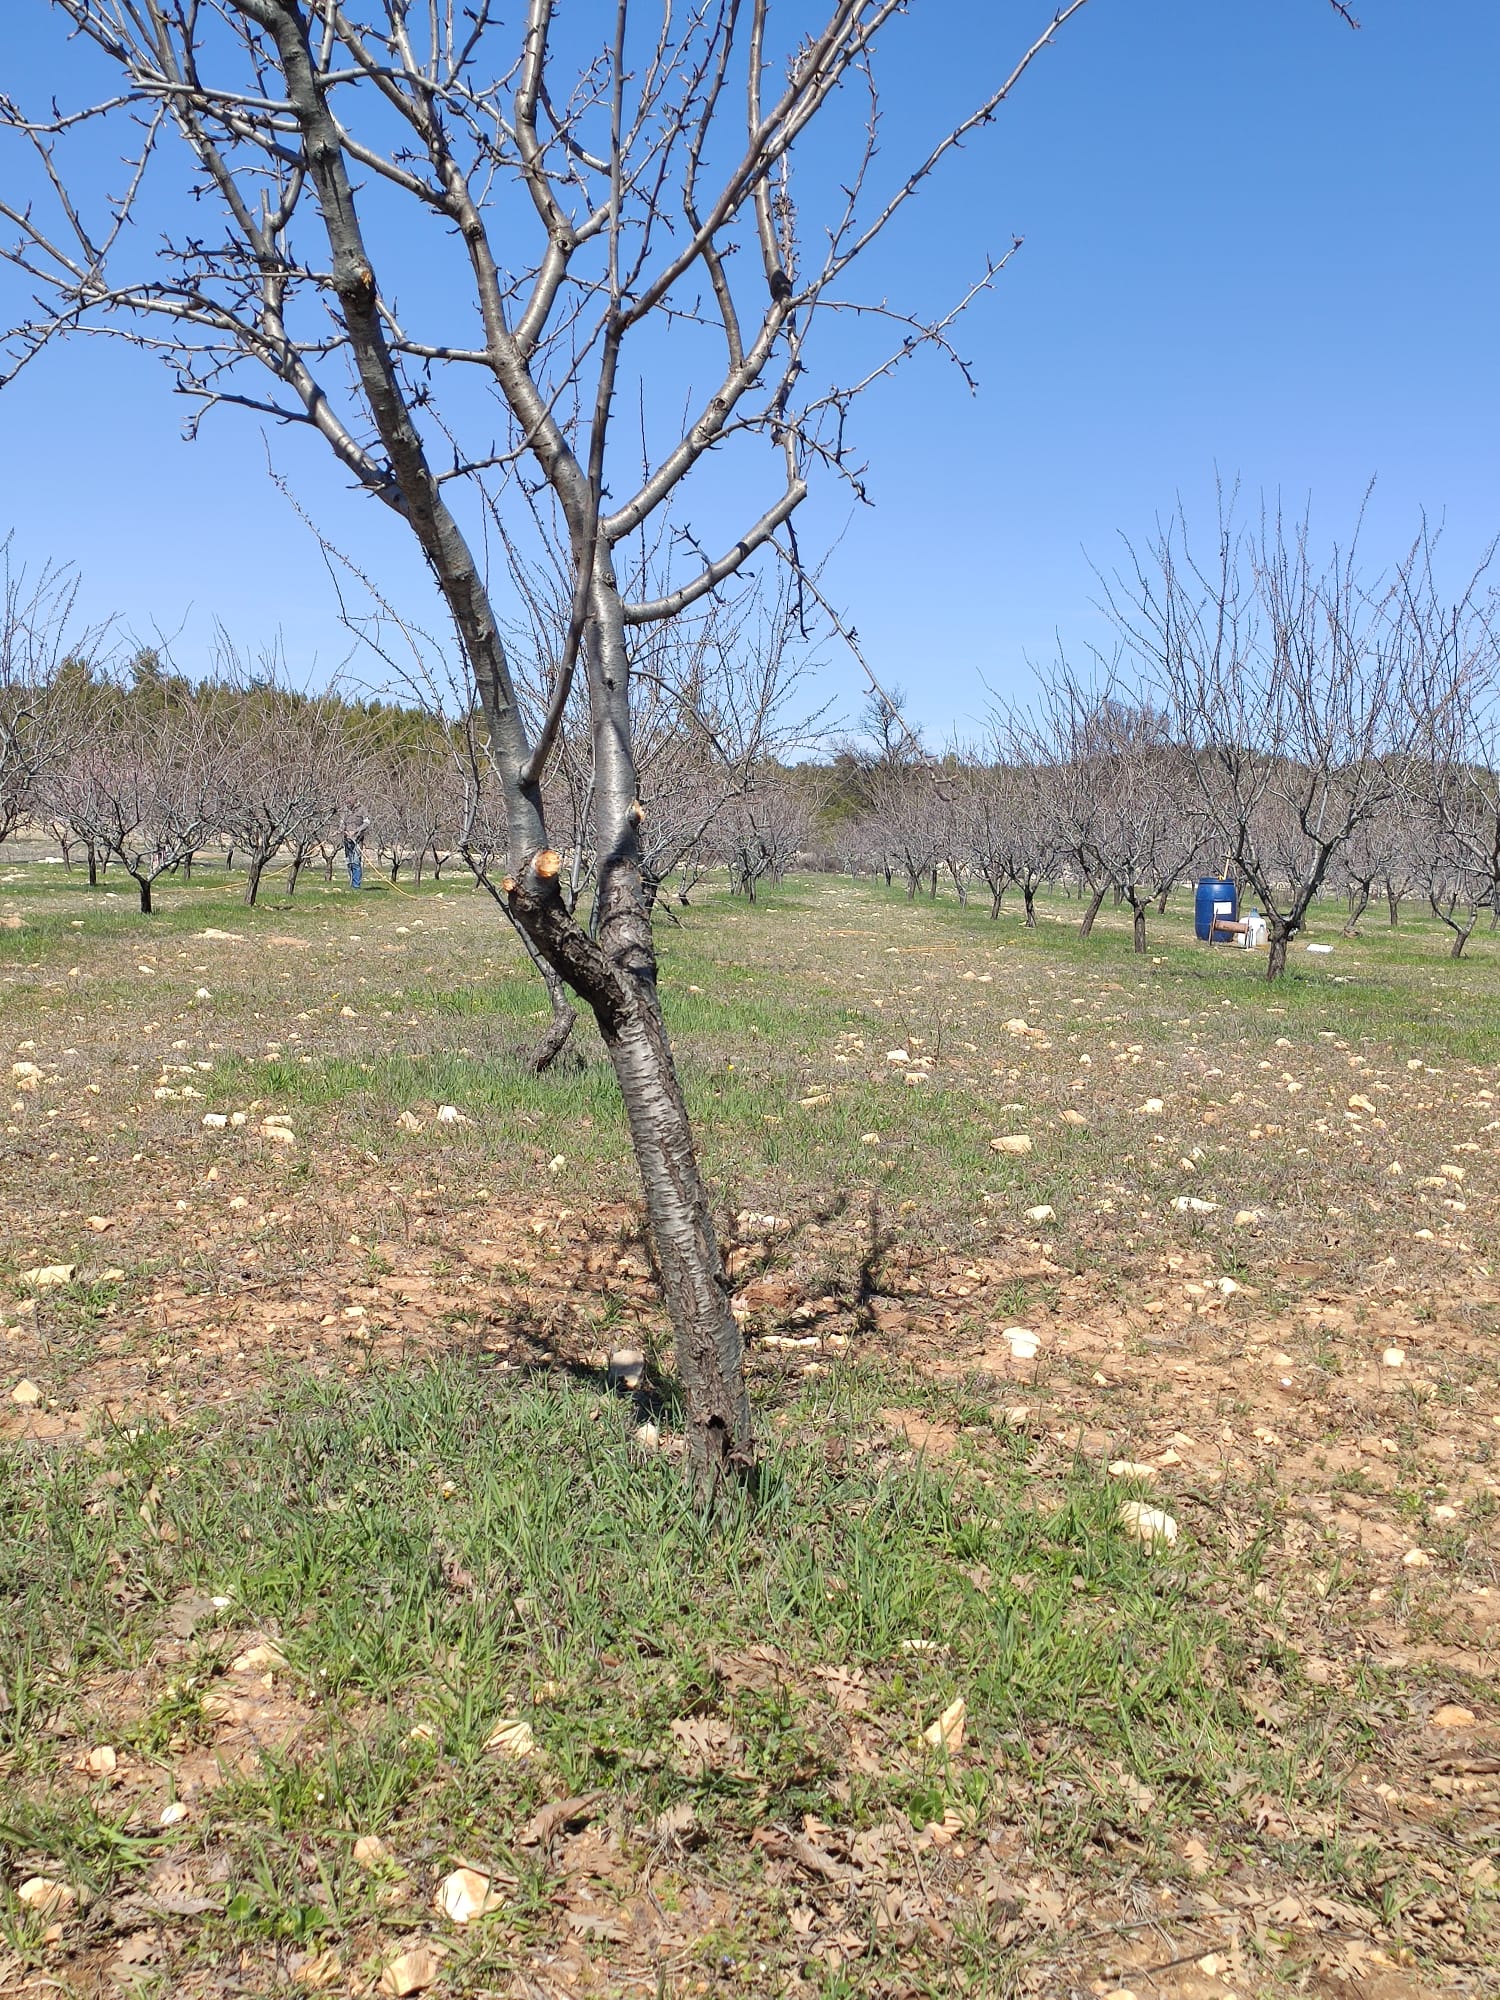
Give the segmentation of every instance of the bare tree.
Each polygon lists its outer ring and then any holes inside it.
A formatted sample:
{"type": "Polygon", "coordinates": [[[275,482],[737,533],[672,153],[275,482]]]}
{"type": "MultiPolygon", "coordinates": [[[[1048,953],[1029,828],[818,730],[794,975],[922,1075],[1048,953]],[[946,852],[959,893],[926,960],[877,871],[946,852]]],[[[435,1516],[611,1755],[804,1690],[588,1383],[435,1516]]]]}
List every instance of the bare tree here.
{"type": "Polygon", "coordinates": [[[1435,915],[1451,932],[1451,957],[1460,958],[1484,910],[1500,916],[1500,634],[1496,631],[1494,603],[1477,603],[1473,587],[1456,606],[1443,606],[1430,583],[1430,568],[1408,598],[1411,623],[1421,635],[1423,739],[1427,755],[1407,817],[1412,830],[1412,869],[1435,915]]]}
{"type": "Polygon", "coordinates": [[[137,886],[141,913],[153,913],[153,886],[164,873],[183,865],[208,837],[213,827],[216,772],[212,731],[201,705],[178,687],[165,685],[152,700],[109,683],[92,688],[71,752],[42,781],[48,809],[64,818],[97,853],[115,858],[137,886]]]}
{"type": "MultiPolygon", "coordinates": [[[[691,1462],[706,1493],[753,1459],[742,1344],[660,1010],[642,877],[627,634],[693,605],[786,535],[815,468],[856,479],[845,431],[854,396],[922,347],[946,348],[955,311],[924,320],[854,293],[859,260],[946,161],[989,120],[1084,0],[1060,0],[1006,77],[980,85],[971,111],[893,172],[880,145],[875,74],[904,0],[826,0],[817,16],[769,1],[606,10],[602,46],[559,28],[555,0],[529,0],[515,30],[479,10],[377,0],[53,0],[93,60],[66,58],[81,79],[100,57],[115,71],[110,95],[78,109],[0,110],[37,170],[3,205],[30,303],[9,344],[16,367],[80,325],[114,330],[165,356],[200,409],[235,404],[315,437],[418,541],[472,675],[506,806],[510,909],[540,955],[593,1009],[625,1100],[685,1392],[691,1462]],[[518,522],[529,507],[558,530],[570,564],[568,630],[538,726],[530,728],[479,555],[476,486],[518,522]],[[544,804],[543,780],[578,678],[590,713],[598,873],[592,934],[568,909],[544,804]],[[768,447],[777,482],[752,520],[712,509],[703,461],[759,443],[768,447]],[[637,594],[646,540],[670,526],[682,579],[653,597],[637,594]],[[421,323],[453,290],[430,277],[447,256],[469,292],[454,328],[421,323]],[[838,311],[848,329],[837,376],[824,371],[815,334],[838,311]],[[122,185],[89,179],[126,152],[122,185]],[[710,509],[708,526],[686,518],[690,492],[710,509]],[[612,421],[628,408],[635,440],[612,421]]],[[[999,265],[986,262],[968,296],[991,284],[999,265]]]]}
{"type": "Polygon", "coordinates": [[[64,753],[78,725],[81,695],[88,685],[88,662],[105,635],[103,626],[84,627],[77,618],[78,579],[71,570],[48,563],[35,575],[13,562],[11,537],[0,540],[0,843],[41,804],[41,786],[64,753]]]}
{"type": "Polygon", "coordinates": [[[208,710],[214,790],[211,806],[212,827],[246,858],[246,904],[255,905],[265,868],[286,848],[293,852],[289,889],[306,853],[337,811],[346,760],[347,736],[343,716],[329,698],[309,699],[279,684],[273,672],[264,668],[258,677],[246,673],[226,648],[227,678],[200,696],[208,710]]]}
{"type": "Polygon", "coordinates": [[[1165,715],[1109,675],[1098,685],[1081,678],[1062,660],[1051,677],[1044,705],[1045,724],[1038,738],[1038,755],[1054,772],[1053,798],[1068,851],[1077,859],[1084,878],[1098,883],[1081,930],[1086,936],[1106,886],[1112,886],[1132,911],[1133,946],[1138,955],[1147,952],[1147,917],[1152,903],[1160,904],[1180,876],[1195,846],[1195,831],[1184,803],[1191,781],[1184,756],[1165,715]]]}
{"type": "Polygon", "coordinates": [[[1180,513],[1127,575],[1106,588],[1123,641],[1164,706],[1175,734],[1189,752],[1185,767],[1204,844],[1223,853],[1261,902],[1269,927],[1268,977],[1276,979],[1336,856],[1404,784],[1415,768],[1420,730],[1414,695],[1421,632],[1408,615],[1408,596],[1422,588],[1422,545],[1418,543],[1392,576],[1369,578],[1360,566],[1358,523],[1349,543],[1315,558],[1307,519],[1294,524],[1264,512],[1253,532],[1237,527],[1232,497],[1221,504],[1214,552],[1200,559],[1180,513]]]}

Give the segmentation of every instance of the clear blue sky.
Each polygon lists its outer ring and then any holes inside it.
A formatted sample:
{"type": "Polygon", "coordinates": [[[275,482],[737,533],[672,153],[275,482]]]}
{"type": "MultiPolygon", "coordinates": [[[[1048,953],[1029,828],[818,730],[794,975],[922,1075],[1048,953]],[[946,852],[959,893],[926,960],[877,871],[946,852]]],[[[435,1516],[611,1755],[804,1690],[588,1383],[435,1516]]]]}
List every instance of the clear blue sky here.
{"type": "MultiPolygon", "coordinates": [[[[1500,398],[1496,372],[1500,287],[1500,11],[1491,0],[1356,0],[1363,29],[1351,34],[1321,0],[1094,0],[886,251],[882,277],[909,300],[937,305],[1016,233],[1026,247],[957,336],[980,381],[976,398],[943,366],[926,360],[870,397],[857,421],[875,505],[850,515],[843,495],[814,496],[803,531],[812,542],[843,529],[829,583],[883,677],[906,684],[933,734],[968,725],[984,706],[982,683],[1024,690],[1027,659],[1105,639],[1089,562],[1112,563],[1121,533],[1140,540],[1180,493],[1196,512],[1211,507],[1214,470],[1315,504],[1317,518],[1342,529],[1372,474],[1378,481],[1370,551],[1393,553],[1424,506],[1466,555],[1500,533],[1500,398]]],[[[183,626],[182,658],[201,661],[216,617],[252,652],[281,633],[295,671],[314,679],[348,652],[323,565],[307,532],[269,480],[258,420],[221,412],[191,446],[165,375],[147,359],[99,339],[61,348],[0,397],[1,517],[24,557],[76,560],[90,604],[140,633],[183,626]]],[[[891,94],[891,147],[915,136],[1039,14],[1034,0],[921,0],[905,35],[914,59],[891,94]]],[[[313,442],[279,436],[271,449],[351,548],[381,563],[391,546],[368,504],[347,500],[313,442]]],[[[41,0],[10,0],[0,90],[66,87],[41,0]]],[[[857,676],[836,661],[827,684],[857,701],[857,676]]]]}

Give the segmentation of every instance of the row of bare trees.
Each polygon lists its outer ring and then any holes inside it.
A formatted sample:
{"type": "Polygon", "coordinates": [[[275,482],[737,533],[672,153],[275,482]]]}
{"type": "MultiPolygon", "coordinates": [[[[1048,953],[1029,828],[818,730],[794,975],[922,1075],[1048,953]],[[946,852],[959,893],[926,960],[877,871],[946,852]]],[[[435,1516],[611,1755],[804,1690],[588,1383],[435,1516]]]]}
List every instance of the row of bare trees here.
{"type": "Polygon", "coordinates": [[[1359,523],[1348,542],[1316,554],[1308,522],[1267,514],[1241,528],[1230,495],[1223,501],[1210,554],[1200,554],[1181,514],[1104,589],[1119,645],[1081,670],[1059,658],[1033,707],[996,706],[981,742],[933,759],[877,705],[870,732],[876,743],[858,813],[840,832],[835,850],[847,861],[904,882],[910,896],[948,876],[962,902],[982,882],[993,917],[1014,887],[1031,924],[1041,883],[1063,879],[1084,892],[1083,934],[1109,894],[1131,909],[1135,950],[1146,951],[1148,914],[1189,874],[1231,872],[1267,918],[1273,980],[1320,895],[1346,893],[1356,923],[1378,883],[1394,918],[1414,888],[1451,932],[1458,957],[1483,912],[1500,910],[1500,631],[1487,563],[1444,590],[1435,540],[1423,533],[1394,567],[1372,574],[1361,560],[1359,523]]]}
{"type": "MultiPolygon", "coordinates": [[[[246,902],[254,905],[271,864],[285,867],[288,894],[311,861],[331,876],[350,830],[391,880],[458,862],[492,889],[508,871],[504,796],[472,718],[446,719],[431,707],[392,708],[294,691],[273,660],[246,665],[221,636],[217,671],[196,684],[147,649],[114,666],[104,633],[75,628],[76,589],[68,571],[50,567],[29,584],[24,571],[7,571],[0,649],[0,840],[24,824],[56,839],[69,866],[80,849],[92,880],[113,865],[131,879],[148,914],[158,882],[217,846],[243,865],[246,902]]],[[[818,717],[791,711],[806,659],[790,601],[746,592],[650,638],[639,650],[634,677],[641,861],[648,906],[664,893],[680,905],[715,866],[748,896],[812,843],[816,786],[785,769],[785,757],[817,740],[818,717]]],[[[565,726],[544,787],[566,868],[563,894],[572,910],[597,879],[599,834],[589,732],[565,726]]]]}

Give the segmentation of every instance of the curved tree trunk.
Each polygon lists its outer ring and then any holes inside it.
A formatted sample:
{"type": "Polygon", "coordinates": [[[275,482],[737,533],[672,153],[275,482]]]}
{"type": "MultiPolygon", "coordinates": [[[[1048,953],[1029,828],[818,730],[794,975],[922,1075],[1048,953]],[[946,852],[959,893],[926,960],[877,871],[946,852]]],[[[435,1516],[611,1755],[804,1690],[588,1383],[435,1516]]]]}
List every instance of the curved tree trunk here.
{"type": "Polygon", "coordinates": [[[250,854],[247,866],[246,887],[244,899],[247,906],[251,907],[255,905],[261,880],[267,857],[262,853],[255,851],[250,854]]]}
{"type": "Polygon", "coordinates": [[[1105,896],[1105,887],[1099,886],[1094,889],[1080,924],[1078,934],[1080,940],[1086,939],[1090,936],[1105,896]]]}
{"type": "Polygon", "coordinates": [[[1285,971],[1289,944],[1289,939],[1285,933],[1272,930],[1269,940],[1269,954],[1267,968],[1267,981],[1274,981],[1283,975],[1285,971]]]}

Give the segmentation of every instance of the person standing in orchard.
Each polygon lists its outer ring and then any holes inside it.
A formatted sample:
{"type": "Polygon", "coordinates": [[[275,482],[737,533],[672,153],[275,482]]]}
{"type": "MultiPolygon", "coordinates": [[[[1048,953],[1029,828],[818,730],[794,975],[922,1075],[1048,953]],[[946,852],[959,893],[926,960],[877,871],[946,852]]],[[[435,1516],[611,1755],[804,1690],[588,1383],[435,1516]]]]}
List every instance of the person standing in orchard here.
{"type": "Polygon", "coordinates": [[[352,796],[346,802],[340,828],[346,866],[348,870],[351,888],[358,891],[362,886],[363,842],[370,829],[371,820],[352,796]]]}

